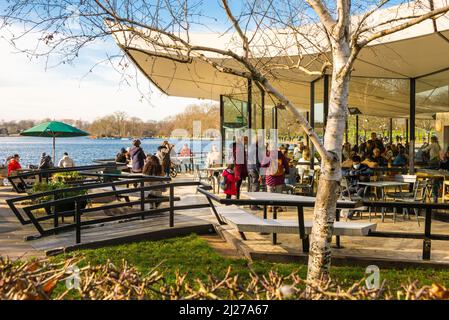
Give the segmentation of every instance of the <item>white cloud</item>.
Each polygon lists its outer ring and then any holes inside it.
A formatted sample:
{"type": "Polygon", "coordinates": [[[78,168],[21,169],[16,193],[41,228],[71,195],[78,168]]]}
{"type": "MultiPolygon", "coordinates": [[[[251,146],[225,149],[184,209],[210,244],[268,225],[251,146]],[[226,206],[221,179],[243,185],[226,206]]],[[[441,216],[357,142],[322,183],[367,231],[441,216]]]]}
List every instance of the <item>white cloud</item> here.
{"type": "MultiPolygon", "coordinates": [[[[146,120],[159,120],[167,116],[182,112],[187,105],[198,102],[198,100],[172,97],[165,96],[152,86],[146,78],[139,74],[137,79],[140,89],[144,92],[151,92],[148,100],[142,99],[135,80],[131,80],[131,86],[120,84],[122,75],[116,71],[108,64],[103,64],[88,72],[96,63],[106,58],[106,50],[116,50],[114,43],[103,43],[105,49],[102,53],[98,43],[92,47],[84,49],[79,59],[72,65],[63,65],[45,70],[45,59],[28,58],[24,53],[15,53],[15,49],[3,39],[0,40],[0,119],[9,120],[52,118],[56,119],[69,118],[91,120],[119,110],[125,111],[131,116],[136,116],[146,120]]],[[[33,39],[23,40],[22,46],[33,46],[33,39]]]]}

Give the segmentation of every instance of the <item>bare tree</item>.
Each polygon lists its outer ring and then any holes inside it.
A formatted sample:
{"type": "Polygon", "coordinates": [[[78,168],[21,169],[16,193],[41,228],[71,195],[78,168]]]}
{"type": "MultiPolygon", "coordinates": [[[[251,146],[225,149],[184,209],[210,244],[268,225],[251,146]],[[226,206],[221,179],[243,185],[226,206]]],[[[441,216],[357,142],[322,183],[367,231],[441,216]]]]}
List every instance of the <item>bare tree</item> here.
{"type": "Polygon", "coordinates": [[[222,13],[218,18],[226,16],[229,22],[226,33],[233,33],[231,39],[237,46],[210,46],[195,43],[191,34],[192,29],[207,20],[208,5],[202,1],[170,0],[161,1],[64,0],[59,2],[47,0],[11,0],[4,16],[5,25],[21,22],[27,31],[20,36],[32,32],[40,32],[39,43],[29,54],[39,55],[60,54],[67,62],[77,57],[81,48],[93,41],[111,35],[124,41],[125,46],[137,41],[144,44],[152,50],[144,50],[146,54],[184,64],[202,60],[218,71],[251,80],[285,107],[296,118],[322,159],[321,174],[317,192],[309,258],[308,279],[312,281],[327,278],[331,259],[331,240],[338,196],[337,192],[341,175],[340,162],[344,128],[348,113],[349,83],[354,64],[361,50],[374,41],[405,29],[429,19],[433,19],[445,14],[449,9],[447,5],[434,6],[433,1],[402,1],[392,14],[376,15],[377,11],[391,4],[389,0],[337,0],[333,1],[317,0],[296,1],[292,0],[247,0],[230,3],[226,0],[220,0],[222,13]],[[319,76],[331,74],[331,88],[325,137],[322,143],[313,129],[289,98],[275,84],[281,70],[301,74],[319,76]],[[70,22],[75,14],[80,22],[74,27],[70,22]],[[68,6],[77,10],[67,11],[68,6]]]}

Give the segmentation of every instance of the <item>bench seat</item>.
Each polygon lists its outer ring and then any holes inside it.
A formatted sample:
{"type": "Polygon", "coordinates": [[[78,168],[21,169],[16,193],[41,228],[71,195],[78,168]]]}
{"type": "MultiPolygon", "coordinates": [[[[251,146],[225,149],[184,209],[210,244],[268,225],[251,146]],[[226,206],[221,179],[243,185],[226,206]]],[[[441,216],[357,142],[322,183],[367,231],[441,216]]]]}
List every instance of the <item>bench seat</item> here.
{"type": "MultiPolygon", "coordinates": [[[[299,234],[298,220],[286,220],[262,219],[236,206],[217,206],[216,208],[217,212],[221,217],[224,222],[236,228],[240,232],[254,232],[294,234],[299,234]]],[[[334,224],[334,230],[333,234],[337,236],[367,236],[370,231],[375,231],[377,224],[368,222],[364,223],[360,222],[346,222],[336,221],[334,224]]],[[[312,221],[307,219],[304,223],[305,234],[310,234],[312,229],[312,221]]]]}

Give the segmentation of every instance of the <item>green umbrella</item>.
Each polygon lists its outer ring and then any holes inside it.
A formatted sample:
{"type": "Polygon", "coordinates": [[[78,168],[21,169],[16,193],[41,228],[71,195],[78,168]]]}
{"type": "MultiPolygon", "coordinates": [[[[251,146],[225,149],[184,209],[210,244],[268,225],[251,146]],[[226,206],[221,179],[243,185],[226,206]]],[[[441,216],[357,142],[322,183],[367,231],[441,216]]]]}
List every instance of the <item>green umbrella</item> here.
{"type": "Polygon", "coordinates": [[[53,138],[53,161],[56,162],[55,155],[55,141],[56,137],[72,137],[87,136],[90,134],[79,129],[65,123],[61,122],[53,121],[49,121],[51,122],[46,122],[33,127],[24,131],[19,134],[25,136],[45,137],[49,137],[53,138]]]}

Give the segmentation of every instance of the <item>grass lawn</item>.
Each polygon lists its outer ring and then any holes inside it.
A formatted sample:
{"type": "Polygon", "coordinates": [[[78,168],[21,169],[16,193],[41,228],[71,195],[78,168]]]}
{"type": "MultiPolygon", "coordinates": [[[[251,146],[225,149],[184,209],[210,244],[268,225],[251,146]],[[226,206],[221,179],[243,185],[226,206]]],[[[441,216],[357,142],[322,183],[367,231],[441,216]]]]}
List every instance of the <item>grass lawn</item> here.
{"type": "MultiPolygon", "coordinates": [[[[90,263],[95,264],[104,263],[109,259],[115,264],[119,265],[123,258],[144,274],[160,264],[158,270],[164,273],[168,281],[173,281],[175,272],[187,273],[190,280],[198,278],[206,280],[210,273],[220,278],[226,273],[228,266],[232,266],[233,274],[238,274],[242,281],[249,279],[248,273],[250,268],[259,274],[265,274],[270,270],[274,270],[283,275],[287,275],[294,272],[305,279],[308,266],[291,263],[287,264],[258,261],[250,262],[244,259],[223,258],[203,239],[195,234],[189,236],[157,241],[148,241],[130,244],[95,249],[83,250],[79,252],[86,258],[82,264],[90,263]]],[[[438,283],[447,287],[449,283],[449,270],[417,269],[381,269],[381,283],[385,278],[389,287],[394,290],[410,280],[419,280],[421,285],[438,283]]],[[[332,267],[331,272],[332,278],[344,286],[350,286],[356,281],[360,281],[365,275],[365,268],[359,267],[348,267],[332,267]]],[[[61,259],[67,256],[71,256],[75,253],[71,253],[53,258],[61,259]]]]}

